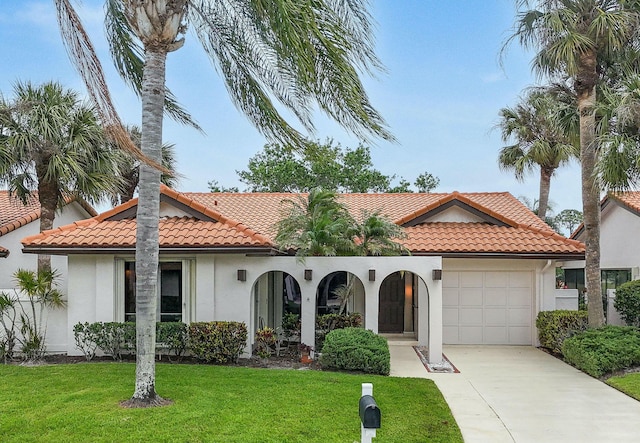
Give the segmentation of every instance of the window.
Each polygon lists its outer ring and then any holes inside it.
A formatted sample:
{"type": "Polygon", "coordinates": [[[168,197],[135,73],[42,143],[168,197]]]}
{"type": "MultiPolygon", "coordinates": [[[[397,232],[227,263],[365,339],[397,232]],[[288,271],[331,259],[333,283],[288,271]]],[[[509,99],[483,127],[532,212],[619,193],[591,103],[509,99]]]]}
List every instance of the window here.
{"type": "MultiPolygon", "coordinates": [[[[160,262],[158,270],[158,287],[157,320],[163,322],[172,322],[189,321],[186,315],[189,289],[189,260],[182,261],[174,261],[160,262]]],[[[124,269],[124,284],[122,298],[124,302],[124,321],[135,322],[136,302],[135,262],[127,261],[123,263],[124,269]]]]}
{"type": "Polygon", "coordinates": [[[622,284],[631,281],[631,270],[601,270],[601,278],[602,294],[606,295],[608,289],[615,289],[622,284]]]}

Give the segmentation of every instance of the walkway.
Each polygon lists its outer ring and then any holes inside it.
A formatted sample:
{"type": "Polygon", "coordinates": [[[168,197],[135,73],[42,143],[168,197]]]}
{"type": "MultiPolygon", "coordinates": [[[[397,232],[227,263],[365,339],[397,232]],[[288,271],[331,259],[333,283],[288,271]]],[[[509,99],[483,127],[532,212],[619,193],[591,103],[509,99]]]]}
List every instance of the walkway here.
{"type": "Polygon", "coordinates": [[[428,373],[411,347],[415,342],[390,340],[391,376],[429,378],[435,381],[448,403],[467,443],[482,442],[498,443],[503,442],[533,443],[548,442],[640,442],[640,403],[536,348],[524,346],[445,346],[444,353],[461,373],[455,374],[428,373]]]}

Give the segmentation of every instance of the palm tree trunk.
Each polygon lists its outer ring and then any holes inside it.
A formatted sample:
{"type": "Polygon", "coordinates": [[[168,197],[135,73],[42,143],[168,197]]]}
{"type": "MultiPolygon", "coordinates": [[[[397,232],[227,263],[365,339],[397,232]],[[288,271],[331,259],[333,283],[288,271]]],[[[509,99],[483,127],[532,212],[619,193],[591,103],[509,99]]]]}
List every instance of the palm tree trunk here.
{"type": "Polygon", "coordinates": [[[598,327],[604,325],[604,316],[601,291],[600,262],[600,224],[599,183],[595,173],[597,140],[595,136],[596,72],[596,60],[595,53],[588,53],[581,56],[581,71],[584,75],[577,75],[576,86],[580,119],[581,173],[582,184],[583,218],[585,230],[585,279],[588,303],[588,321],[590,327],[598,327]]]}
{"type": "MultiPolygon", "coordinates": [[[[160,404],[164,401],[155,392],[155,345],[157,294],[157,279],[159,255],[159,194],[161,171],[142,163],[140,167],[139,197],[137,211],[136,262],[136,374],[135,390],[131,401],[139,406],[150,406],[160,404]]],[[[161,160],[162,129],[164,100],[166,51],[146,49],[142,91],[142,132],[141,151],[150,159],[160,164],[161,160]]]]}
{"type": "Polygon", "coordinates": [[[553,174],[553,169],[541,166],[540,173],[540,185],[539,189],[538,210],[538,216],[541,220],[546,222],[546,213],[548,208],[548,204],[550,189],[550,184],[551,178],[553,174]]]}
{"type": "MultiPolygon", "coordinates": [[[[46,170],[46,166],[36,165],[38,181],[38,196],[40,207],[40,233],[52,229],[54,222],[58,199],[58,190],[56,184],[45,179],[46,170]]],[[[51,271],[51,255],[38,255],[37,264],[38,273],[51,271]]]]}

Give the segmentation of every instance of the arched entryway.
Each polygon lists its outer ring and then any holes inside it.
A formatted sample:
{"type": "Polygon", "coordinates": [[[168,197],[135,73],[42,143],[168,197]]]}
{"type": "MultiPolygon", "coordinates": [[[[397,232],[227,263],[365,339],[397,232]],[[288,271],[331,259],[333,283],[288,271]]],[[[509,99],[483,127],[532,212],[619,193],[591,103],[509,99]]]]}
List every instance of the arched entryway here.
{"type": "Polygon", "coordinates": [[[253,287],[253,313],[254,331],[264,327],[270,327],[274,329],[281,328],[283,317],[287,314],[294,314],[300,317],[301,307],[301,293],[300,286],[296,279],[291,275],[282,271],[270,271],[261,275],[256,281],[253,287]]]}
{"type": "Polygon", "coordinates": [[[395,334],[407,334],[415,336],[417,330],[418,308],[418,292],[421,287],[426,291],[426,285],[420,285],[420,278],[414,273],[407,271],[397,271],[387,276],[381,284],[379,292],[378,333],[395,334]]]}

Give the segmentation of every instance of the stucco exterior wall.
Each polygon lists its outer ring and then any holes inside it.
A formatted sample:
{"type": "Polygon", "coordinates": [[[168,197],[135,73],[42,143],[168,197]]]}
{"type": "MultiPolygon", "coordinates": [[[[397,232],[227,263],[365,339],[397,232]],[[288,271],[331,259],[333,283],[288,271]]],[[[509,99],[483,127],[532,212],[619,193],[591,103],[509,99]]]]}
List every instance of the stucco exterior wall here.
{"type": "Polygon", "coordinates": [[[640,267],[640,225],[640,217],[617,205],[611,204],[607,211],[603,214],[601,226],[601,269],[631,269],[640,267]]]}

